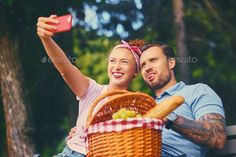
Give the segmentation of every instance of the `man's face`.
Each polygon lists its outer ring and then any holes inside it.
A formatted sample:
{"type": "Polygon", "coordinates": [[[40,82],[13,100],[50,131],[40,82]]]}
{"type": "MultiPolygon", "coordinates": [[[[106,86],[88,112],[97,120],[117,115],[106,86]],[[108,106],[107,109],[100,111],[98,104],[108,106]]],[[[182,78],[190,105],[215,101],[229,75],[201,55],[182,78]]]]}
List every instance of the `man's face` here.
{"type": "Polygon", "coordinates": [[[144,51],[141,56],[140,61],[141,70],[142,76],[145,82],[151,89],[156,90],[161,88],[165,86],[171,79],[171,70],[169,65],[169,61],[165,55],[164,54],[161,48],[157,47],[158,46],[153,46],[144,51]]]}

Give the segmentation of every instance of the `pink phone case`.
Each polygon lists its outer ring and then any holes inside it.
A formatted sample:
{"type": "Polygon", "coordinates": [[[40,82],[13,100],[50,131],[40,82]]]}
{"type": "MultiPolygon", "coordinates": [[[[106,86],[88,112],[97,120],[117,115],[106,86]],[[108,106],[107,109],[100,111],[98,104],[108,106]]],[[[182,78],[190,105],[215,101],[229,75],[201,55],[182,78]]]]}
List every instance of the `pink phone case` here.
{"type": "Polygon", "coordinates": [[[49,24],[57,27],[57,30],[51,31],[55,33],[61,32],[65,32],[70,30],[72,26],[72,15],[68,14],[68,15],[61,16],[56,18],[59,22],[58,24],[51,24],[51,23],[49,24]]]}

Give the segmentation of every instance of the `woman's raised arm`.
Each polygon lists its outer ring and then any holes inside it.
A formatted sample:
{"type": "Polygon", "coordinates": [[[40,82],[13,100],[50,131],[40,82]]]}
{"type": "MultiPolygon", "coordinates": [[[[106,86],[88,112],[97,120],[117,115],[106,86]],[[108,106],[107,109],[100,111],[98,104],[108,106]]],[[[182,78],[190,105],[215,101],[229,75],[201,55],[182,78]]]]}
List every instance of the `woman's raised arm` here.
{"type": "Polygon", "coordinates": [[[88,87],[89,83],[89,79],[84,75],[80,72],[80,70],[71,63],[63,51],[56,43],[52,38],[53,34],[54,36],[53,30],[54,30],[58,29],[54,26],[51,26],[51,25],[47,23],[59,23],[56,19],[57,15],[52,15],[49,17],[40,17],[38,18],[37,27],[37,33],[40,38],[45,49],[47,54],[56,68],[61,74],[66,82],[72,90],[77,96],[82,97],[85,93],[88,87]]]}

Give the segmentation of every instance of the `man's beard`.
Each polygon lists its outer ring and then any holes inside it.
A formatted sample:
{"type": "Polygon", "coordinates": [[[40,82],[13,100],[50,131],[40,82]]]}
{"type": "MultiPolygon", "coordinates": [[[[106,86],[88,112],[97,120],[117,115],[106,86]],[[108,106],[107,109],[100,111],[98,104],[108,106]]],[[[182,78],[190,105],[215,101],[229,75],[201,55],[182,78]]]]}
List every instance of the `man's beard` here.
{"type": "Polygon", "coordinates": [[[168,74],[164,76],[163,74],[158,75],[156,80],[154,80],[154,82],[149,83],[149,82],[145,80],[146,85],[153,90],[157,90],[160,89],[166,85],[171,79],[171,74],[169,71],[168,74]]]}

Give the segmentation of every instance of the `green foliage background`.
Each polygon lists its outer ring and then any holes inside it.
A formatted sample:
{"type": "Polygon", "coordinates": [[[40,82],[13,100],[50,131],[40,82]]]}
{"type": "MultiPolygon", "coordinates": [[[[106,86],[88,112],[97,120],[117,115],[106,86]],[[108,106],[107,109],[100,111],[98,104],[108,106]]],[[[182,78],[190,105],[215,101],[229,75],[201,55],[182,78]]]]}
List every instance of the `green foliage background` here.
{"type": "MultiPolygon", "coordinates": [[[[72,11],[76,18],[77,22],[70,32],[59,34],[54,37],[55,41],[61,46],[73,63],[85,74],[103,85],[109,81],[106,73],[107,57],[113,46],[119,42],[122,37],[125,40],[137,38],[144,39],[148,41],[163,41],[176,48],[176,31],[174,25],[174,17],[172,1],[160,0],[98,0],[94,1],[90,0],[85,1],[41,0],[31,1],[23,0],[19,1],[13,0],[0,0],[0,36],[6,32],[11,35],[12,41],[18,42],[20,59],[23,68],[24,86],[24,94],[30,114],[30,120],[32,128],[30,134],[36,146],[36,153],[40,153],[44,157],[51,156],[61,151],[65,144],[64,140],[70,128],[74,126],[76,121],[78,106],[75,97],[48,59],[42,46],[36,34],[36,24],[38,16],[48,16],[52,14],[62,15],[72,11]],[[95,8],[97,19],[97,26],[93,27],[90,22],[85,21],[86,16],[86,8],[95,8]],[[109,14],[110,20],[104,20],[104,14],[109,14]],[[123,28],[123,32],[117,31],[118,26],[123,28]]],[[[236,108],[234,104],[234,93],[236,93],[236,75],[235,71],[236,67],[236,28],[236,2],[232,0],[214,0],[209,1],[205,0],[197,1],[184,1],[185,9],[186,44],[189,55],[186,57],[197,58],[197,63],[190,62],[186,65],[190,67],[191,73],[191,83],[203,82],[211,86],[220,96],[224,104],[226,115],[227,125],[236,124],[236,108]]],[[[5,130],[4,115],[2,104],[0,100],[0,156],[6,156],[5,130]]],[[[130,89],[136,91],[142,91],[152,95],[151,91],[144,84],[140,75],[132,84],[130,89]]],[[[177,69],[177,77],[180,81],[180,77],[177,69]]]]}

